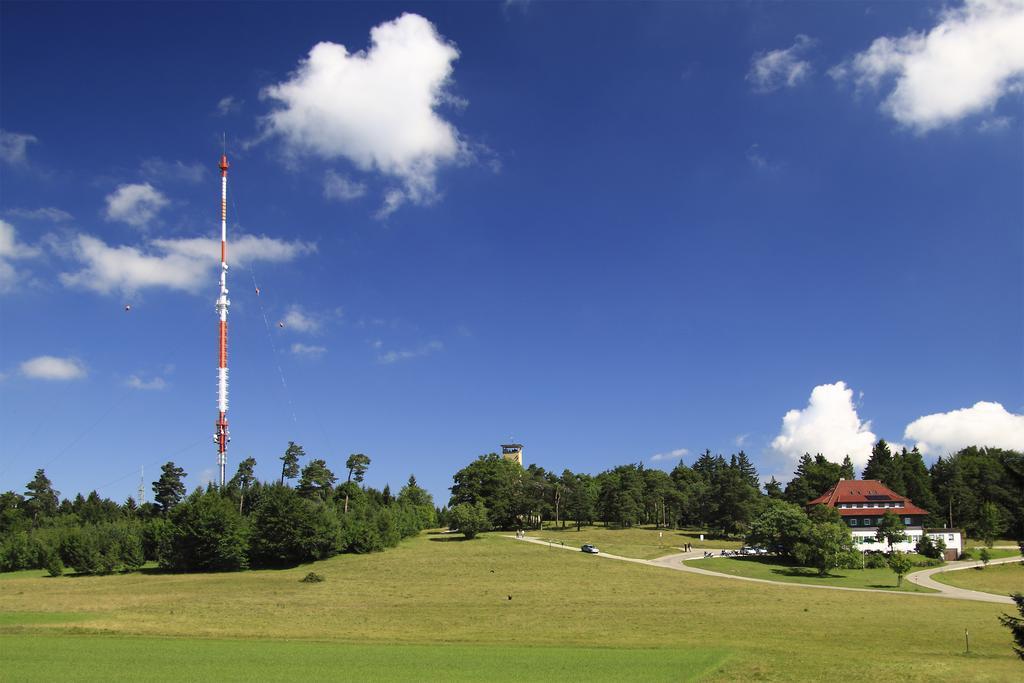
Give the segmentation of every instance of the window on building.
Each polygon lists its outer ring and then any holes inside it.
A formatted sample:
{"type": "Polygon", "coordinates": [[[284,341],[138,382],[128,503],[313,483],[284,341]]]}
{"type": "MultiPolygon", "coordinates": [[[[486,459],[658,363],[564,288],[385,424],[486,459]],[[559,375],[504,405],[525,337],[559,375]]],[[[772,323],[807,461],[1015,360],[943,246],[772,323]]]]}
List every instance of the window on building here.
{"type": "Polygon", "coordinates": [[[871,524],[871,519],[869,518],[864,518],[863,521],[863,525],[866,526],[870,526],[871,524]]]}
{"type": "Polygon", "coordinates": [[[948,536],[948,540],[950,541],[954,541],[954,536],[953,534],[949,534],[948,536]]]}
{"type": "Polygon", "coordinates": [[[904,519],[904,523],[905,525],[909,525],[912,524],[912,518],[910,517],[905,517],[904,519]]]}
{"type": "Polygon", "coordinates": [[[858,524],[858,520],[855,518],[851,518],[850,522],[851,524],[851,526],[857,526],[858,524]]]}

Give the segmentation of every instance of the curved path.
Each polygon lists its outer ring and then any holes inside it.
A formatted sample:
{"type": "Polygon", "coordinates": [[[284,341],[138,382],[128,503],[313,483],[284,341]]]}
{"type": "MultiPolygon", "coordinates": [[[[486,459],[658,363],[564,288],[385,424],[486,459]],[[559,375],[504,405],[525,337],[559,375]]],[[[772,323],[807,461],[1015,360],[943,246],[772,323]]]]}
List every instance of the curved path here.
{"type": "MultiPolygon", "coordinates": [[[[720,553],[718,549],[698,549],[690,552],[673,554],[650,560],[624,557],[601,552],[597,557],[601,557],[698,574],[706,576],[791,587],[861,592],[971,600],[1004,604],[1013,604],[1011,597],[958,588],[937,582],[930,578],[933,574],[944,571],[951,571],[976,567],[982,563],[975,561],[958,561],[906,575],[907,580],[918,585],[938,591],[934,593],[918,593],[787,582],[725,574],[683,564],[684,560],[702,559],[705,552],[720,553]]],[[[558,544],[534,537],[517,538],[513,536],[505,536],[512,539],[575,552],[581,552],[578,547],[558,544]]],[[[990,561],[989,565],[1021,561],[1020,556],[990,561]]]]}
{"type": "MultiPolygon", "coordinates": [[[[979,561],[955,561],[942,566],[927,569],[907,575],[907,579],[912,583],[939,591],[950,597],[1004,603],[1013,603],[1012,599],[1007,596],[970,590],[938,582],[931,578],[936,573],[969,569],[979,567],[984,564],[979,561]]],[[[989,561],[989,565],[1001,564],[1021,561],[1021,557],[1009,557],[989,561]]]]}

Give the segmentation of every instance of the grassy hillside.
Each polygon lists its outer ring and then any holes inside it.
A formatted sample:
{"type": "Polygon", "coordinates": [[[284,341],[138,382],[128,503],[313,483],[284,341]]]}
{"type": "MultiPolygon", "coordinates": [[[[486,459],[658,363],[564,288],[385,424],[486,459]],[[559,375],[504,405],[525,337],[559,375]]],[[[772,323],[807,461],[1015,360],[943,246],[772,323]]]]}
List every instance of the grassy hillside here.
{"type": "Polygon", "coordinates": [[[1024,592],[1024,564],[1018,563],[1005,563],[1007,564],[992,565],[983,569],[968,569],[934,574],[932,578],[942,583],[967,589],[1004,595],[1008,595],[1017,592],[1024,592]]]}
{"type": "Polygon", "coordinates": [[[362,556],[347,555],[291,570],[199,575],[136,574],[106,577],[54,578],[20,575],[0,581],[0,610],[21,614],[0,621],[0,645],[6,670],[55,681],[69,672],[114,671],[105,680],[219,678],[223,669],[236,669],[241,677],[270,680],[297,676],[297,660],[337,661],[337,668],[308,673],[311,677],[364,678],[424,678],[435,664],[424,652],[433,652],[446,678],[565,678],[567,669],[593,679],[674,680],[707,671],[713,680],[819,680],[839,662],[870,662],[874,677],[908,680],[1010,680],[1022,672],[1006,631],[995,620],[1002,606],[904,595],[817,591],[712,578],[546,548],[489,534],[469,542],[426,534],[385,553],[362,556]],[[152,667],[145,676],[125,664],[136,636],[161,637],[163,643],[143,665],[152,667]],[[374,645],[365,669],[345,669],[344,660],[365,645],[374,645]],[[327,577],[322,584],[303,584],[298,580],[312,569],[327,577]],[[972,631],[971,656],[962,655],[963,629],[972,631]],[[209,639],[224,639],[224,648],[213,648],[209,639]],[[32,613],[51,614],[41,621],[32,613]]]}
{"type": "Polygon", "coordinates": [[[888,568],[862,569],[833,569],[825,577],[819,576],[816,569],[781,563],[779,559],[774,557],[714,557],[716,558],[691,560],[685,563],[690,566],[731,575],[785,582],[813,584],[865,589],[931,593],[936,591],[904,581],[901,586],[897,587],[897,576],[888,568]]]}
{"type": "Polygon", "coordinates": [[[690,543],[695,549],[704,548],[714,548],[719,549],[738,548],[742,545],[741,541],[728,539],[712,539],[709,534],[705,534],[705,541],[700,539],[701,532],[688,530],[656,529],[652,527],[634,527],[626,529],[610,528],[597,525],[583,527],[579,532],[574,525],[568,524],[565,529],[550,523],[541,531],[527,531],[528,535],[557,543],[578,547],[584,543],[592,543],[604,552],[631,558],[650,559],[678,552],[685,543],[690,543]]]}

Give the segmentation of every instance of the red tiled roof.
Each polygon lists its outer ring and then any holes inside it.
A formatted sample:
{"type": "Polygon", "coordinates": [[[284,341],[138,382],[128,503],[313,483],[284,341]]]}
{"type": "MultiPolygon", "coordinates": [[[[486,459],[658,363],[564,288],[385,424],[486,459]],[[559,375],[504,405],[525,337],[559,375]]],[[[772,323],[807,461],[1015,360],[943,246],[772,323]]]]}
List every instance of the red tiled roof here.
{"type": "Polygon", "coordinates": [[[898,516],[907,515],[927,515],[929,512],[909,502],[902,507],[890,508],[837,508],[837,512],[844,517],[877,516],[881,516],[888,512],[892,512],[898,516]]]}
{"type": "MultiPolygon", "coordinates": [[[[907,510],[902,514],[928,514],[928,512],[916,506],[906,497],[898,494],[877,480],[844,480],[839,481],[825,493],[808,503],[808,505],[824,504],[830,507],[835,507],[840,503],[889,503],[893,502],[901,504],[901,508],[860,508],[861,511],[867,510],[880,511],[891,510],[900,514],[899,510],[907,510]]],[[[841,514],[852,516],[858,514],[857,509],[849,509],[841,508],[841,514]]]]}

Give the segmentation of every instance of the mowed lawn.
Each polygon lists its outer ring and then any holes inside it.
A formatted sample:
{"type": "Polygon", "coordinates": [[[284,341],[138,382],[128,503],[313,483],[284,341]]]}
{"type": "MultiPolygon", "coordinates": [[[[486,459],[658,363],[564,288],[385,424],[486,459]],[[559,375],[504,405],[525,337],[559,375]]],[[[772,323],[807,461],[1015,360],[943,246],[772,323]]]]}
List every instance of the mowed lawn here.
{"type": "Polygon", "coordinates": [[[554,524],[546,524],[543,530],[528,530],[527,535],[555,543],[578,548],[585,543],[593,544],[603,552],[630,558],[651,559],[680,552],[679,548],[689,542],[695,549],[706,548],[724,549],[741,547],[741,541],[726,539],[713,540],[707,533],[704,540],[700,539],[701,532],[689,530],[657,529],[648,526],[623,529],[596,525],[583,527],[577,532],[575,525],[568,524],[564,529],[554,524]]]}
{"type": "Polygon", "coordinates": [[[0,669],[9,680],[164,680],[405,679],[548,680],[582,678],[601,680],[821,680],[840,664],[870,661],[873,677],[902,680],[1013,680],[1022,673],[1008,634],[996,621],[1004,606],[890,593],[823,591],[740,582],[556,550],[487,533],[473,542],[425,534],[383,554],[348,555],[289,570],[196,575],[133,574],[107,577],[44,577],[25,573],[0,580],[0,660],[0,669]],[[304,584],[299,580],[312,569],[327,578],[320,584],[304,584]],[[971,655],[963,655],[963,629],[971,631],[971,655]]]}
{"type": "MultiPolygon", "coordinates": [[[[731,575],[786,582],[881,590],[923,593],[933,593],[937,591],[910,583],[904,578],[901,586],[897,586],[897,578],[890,568],[860,569],[834,569],[824,576],[820,576],[816,569],[785,564],[775,557],[720,557],[691,560],[684,563],[690,566],[731,575]]],[[[923,569],[925,567],[915,567],[912,571],[923,569]]]]}
{"type": "MultiPolygon", "coordinates": [[[[1015,547],[1011,548],[993,548],[989,549],[989,553],[990,559],[999,559],[1011,557],[1020,556],[1020,552],[1018,548],[1015,547]]],[[[983,546],[971,547],[968,550],[973,559],[980,560],[980,556],[983,546]]]]}
{"type": "Polygon", "coordinates": [[[991,565],[983,569],[968,569],[938,573],[932,576],[936,581],[961,588],[1004,595],[1009,595],[1015,593],[1024,593],[1024,565],[1018,562],[995,565],[991,565]]]}

